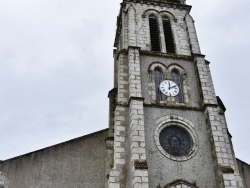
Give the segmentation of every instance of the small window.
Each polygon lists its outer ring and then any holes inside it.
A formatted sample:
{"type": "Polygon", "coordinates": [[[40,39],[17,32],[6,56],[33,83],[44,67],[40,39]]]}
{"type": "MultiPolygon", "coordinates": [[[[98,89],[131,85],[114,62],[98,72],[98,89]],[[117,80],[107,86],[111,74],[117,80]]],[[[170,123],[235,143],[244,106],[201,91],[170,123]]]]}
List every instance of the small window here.
{"type": "Polygon", "coordinates": [[[161,92],[159,88],[161,81],[162,83],[163,77],[162,69],[158,67],[157,66],[154,70],[154,74],[155,86],[156,97],[157,101],[160,101],[161,99],[161,92]]]}
{"type": "Polygon", "coordinates": [[[173,69],[171,73],[171,77],[172,81],[173,81],[177,84],[179,88],[179,92],[177,96],[176,97],[177,101],[181,103],[183,102],[183,98],[182,85],[179,71],[175,69],[173,69]]]}
{"type": "Polygon", "coordinates": [[[165,16],[162,18],[163,26],[164,34],[166,47],[167,53],[175,53],[175,48],[173,36],[172,32],[171,25],[169,17],[165,16]]]}
{"type": "Polygon", "coordinates": [[[150,14],[149,17],[149,23],[150,33],[151,47],[152,51],[160,51],[160,47],[159,32],[157,18],[154,14],[150,14]]]}

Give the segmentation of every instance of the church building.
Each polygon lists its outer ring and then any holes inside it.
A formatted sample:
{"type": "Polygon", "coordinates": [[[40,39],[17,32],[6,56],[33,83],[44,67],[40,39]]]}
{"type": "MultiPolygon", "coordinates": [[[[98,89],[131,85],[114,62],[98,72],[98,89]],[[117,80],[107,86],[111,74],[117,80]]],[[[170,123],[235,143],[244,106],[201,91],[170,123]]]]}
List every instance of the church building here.
{"type": "Polygon", "coordinates": [[[0,162],[0,188],[244,188],[250,188],[250,165],[236,158],[234,152],[230,134],[226,123],[225,114],[226,109],[222,101],[215,93],[209,66],[210,63],[201,52],[193,20],[190,14],[191,6],[186,4],[186,0],[123,0],[117,20],[117,27],[114,45],[115,49],[113,53],[114,61],[114,87],[108,92],[109,102],[109,124],[107,129],[103,130],[36,151],[0,162]]]}

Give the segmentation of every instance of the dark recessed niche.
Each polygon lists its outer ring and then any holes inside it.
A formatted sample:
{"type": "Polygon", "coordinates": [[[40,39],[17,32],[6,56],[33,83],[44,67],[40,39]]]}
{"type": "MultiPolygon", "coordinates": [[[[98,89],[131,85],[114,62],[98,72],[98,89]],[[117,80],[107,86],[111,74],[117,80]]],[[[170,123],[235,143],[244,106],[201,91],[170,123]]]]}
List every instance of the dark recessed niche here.
{"type": "Polygon", "coordinates": [[[181,1],[179,0],[162,0],[164,1],[172,3],[181,3],[181,1]]]}

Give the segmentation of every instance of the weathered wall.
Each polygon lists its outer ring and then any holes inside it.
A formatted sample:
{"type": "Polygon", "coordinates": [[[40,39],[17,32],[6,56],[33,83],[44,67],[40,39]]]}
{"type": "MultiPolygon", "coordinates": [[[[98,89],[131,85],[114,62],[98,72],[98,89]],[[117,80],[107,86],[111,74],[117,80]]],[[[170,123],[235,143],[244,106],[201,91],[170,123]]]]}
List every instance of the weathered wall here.
{"type": "Polygon", "coordinates": [[[238,159],[237,158],[237,163],[239,170],[241,176],[243,180],[244,188],[250,188],[250,165],[238,159]]]}
{"type": "MultiPolygon", "coordinates": [[[[172,66],[176,66],[181,73],[181,68],[185,73],[185,80],[183,77],[183,84],[182,84],[184,95],[185,101],[184,99],[185,106],[195,107],[196,108],[200,106],[200,96],[198,92],[197,76],[195,72],[195,67],[194,62],[182,59],[167,58],[163,56],[154,56],[144,55],[144,54],[140,56],[141,60],[141,68],[142,86],[142,90],[143,96],[145,99],[145,104],[157,104],[155,97],[151,96],[155,94],[155,84],[153,71],[149,70],[154,66],[158,66],[162,65],[162,69],[164,73],[164,79],[171,79],[170,76],[171,76],[170,71],[171,73],[170,67],[172,66]]],[[[170,102],[165,99],[166,103],[170,104],[170,102]]]]}
{"type": "Polygon", "coordinates": [[[192,17],[189,14],[191,7],[186,5],[166,4],[162,2],[138,1],[125,0],[121,5],[121,10],[118,18],[115,45],[116,49],[115,54],[115,87],[117,87],[117,99],[114,122],[114,167],[110,173],[109,188],[126,187],[155,187],[178,182],[178,187],[184,185],[180,181],[188,181],[188,185],[195,184],[199,187],[219,187],[232,188],[243,187],[241,180],[236,167],[223,110],[218,106],[211,76],[209,66],[209,62],[205,60],[205,56],[201,54],[192,17]],[[192,139],[192,148],[189,153],[181,157],[168,154],[160,145],[159,140],[160,131],[168,125],[178,125],[190,131],[192,139]],[[172,78],[171,71],[175,69],[179,72],[181,83],[182,98],[157,94],[154,73],[156,66],[161,69],[163,79],[169,80],[172,78]],[[151,51],[151,45],[149,19],[150,14],[154,14],[159,23],[152,27],[158,28],[159,32],[160,51],[151,51]],[[176,54],[168,53],[165,43],[165,34],[162,20],[166,16],[170,19],[176,54]],[[230,173],[223,169],[231,169],[230,173]]]}
{"type": "MultiPolygon", "coordinates": [[[[161,15],[168,15],[171,20],[171,24],[173,32],[173,35],[176,46],[176,53],[183,55],[191,55],[190,44],[194,53],[200,53],[198,42],[196,38],[196,33],[193,24],[193,20],[189,15],[186,19],[186,16],[190,8],[186,6],[180,8],[169,7],[160,5],[156,5],[152,6],[145,3],[129,3],[129,1],[124,9],[126,13],[128,10],[128,14],[124,13],[122,14],[123,24],[121,31],[121,35],[119,35],[120,42],[117,46],[118,52],[122,48],[128,48],[128,46],[135,46],[139,47],[143,50],[150,51],[151,47],[149,26],[149,22],[148,18],[149,14],[154,13],[158,17],[159,21],[159,29],[162,30],[162,26],[161,15]]],[[[166,52],[164,39],[161,37],[161,52],[166,52]]]]}
{"type": "Polygon", "coordinates": [[[209,138],[204,114],[202,108],[200,107],[201,99],[198,90],[197,75],[195,71],[195,66],[194,62],[182,59],[166,58],[167,57],[155,56],[141,55],[141,72],[143,93],[144,101],[146,105],[145,110],[145,128],[146,144],[147,160],[149,168],[149,187],[157,187],[159,184],[163,186],[177,179],[182,179],[191,182],[196,182],[197,187],[216,187],[215,182],[215,178],[212,158],[209,138]],[[195,131],[198,138],[198,150],[192,158],[178,162],[168,158],[162,154],[156,146],[155,139],[155,131],[159,122],[157,122],[160,118],[174,115],[187,119],[192,122],[194,126],[193,129],[195,131]],[[172,103],[177,109],[168,109],[163,105],[170,105],[172,101],[167,101],[166,99],[159,104],[151,94],[155,93],[154,78],[153,71],[150,70],[154,65],[161,66],[165,76],[169,76],[170,69],[171,65],[180,67],[185,71],[185,82],[183,82],[184,95],[186,91],[185,105],[181,104],[172,103]],[[162,105],[162,109],[158,107],[162,105]]]}
{"type": "Polygon", "coordinates": [[[191,182],[196,182],[197,187],[216,187],[215,183],[215,179],[213,165],[213,161],[211,155],[211,151],[209,143],[209,139],[206,125],[205,118],[202,112],[195,111],[162,109],[147,107],[145,109],[146,141],[147,155],[149,170],[149,187],[155,187],[159,184],[163,186],[177,179],[185,180],[191,182]],[[193,129],[196,133],[197,138],[198,142],[198,149],[194,156],[187,160],[177,161],[168,158],[162,154],[156,146],[155,137],[155,131],[159,122],[160,124],[159,118],[165,119],[163,118],[169,115],[175,117],[176,116],[190,120],[194,125],[193,129]]]}
{"type": "Polygon", "coordinates": [[[106,129],[101,131],[53,146],[18,157],[4,161],[0,167],[0,171],[5,177],[5,188],[103,188],[105,183],[105,157],[106,151],[105,140],[108,136],[108,130],[106,129]]]}

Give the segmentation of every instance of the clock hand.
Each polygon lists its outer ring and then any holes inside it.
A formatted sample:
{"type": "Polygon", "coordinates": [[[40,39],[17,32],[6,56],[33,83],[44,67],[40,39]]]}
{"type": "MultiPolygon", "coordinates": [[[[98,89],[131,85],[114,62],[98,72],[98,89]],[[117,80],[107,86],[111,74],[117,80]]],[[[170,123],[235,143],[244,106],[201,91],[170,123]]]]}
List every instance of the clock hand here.
{"type": "Polygon", "coordinates": [[[169,89],[177,87],[175,86],[177,85],[169,87],[169,89]]]}

